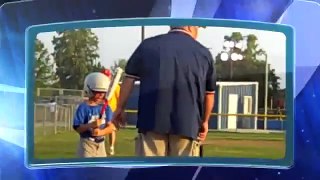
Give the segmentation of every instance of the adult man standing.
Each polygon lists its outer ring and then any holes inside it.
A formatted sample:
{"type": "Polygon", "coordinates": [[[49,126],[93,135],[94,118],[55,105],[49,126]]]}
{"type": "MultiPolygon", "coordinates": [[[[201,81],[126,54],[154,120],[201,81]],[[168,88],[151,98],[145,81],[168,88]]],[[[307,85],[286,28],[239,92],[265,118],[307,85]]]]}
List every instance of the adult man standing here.
{"type": "Polygon", "coordinates": [[[136,156],[199,156],[199,141],[205,140],[208,130],[208,124],[214,101],[214,95],[216,84],[214,65],[212,56],[208,49],[195,40],[197,38],[199,26],[183,26],[181,27],[171,27],[169,33],[157,36],[144,40],[137,48],[128,61],[125,71],[126,74],[121,87],[119,102],[113,120],[117,122],[123,121],[124,109],[135,82],[136,80],[140,80],[140,92],[138,110],[138,119],[137,123],[138,133],[136,140],[136,156]]]}

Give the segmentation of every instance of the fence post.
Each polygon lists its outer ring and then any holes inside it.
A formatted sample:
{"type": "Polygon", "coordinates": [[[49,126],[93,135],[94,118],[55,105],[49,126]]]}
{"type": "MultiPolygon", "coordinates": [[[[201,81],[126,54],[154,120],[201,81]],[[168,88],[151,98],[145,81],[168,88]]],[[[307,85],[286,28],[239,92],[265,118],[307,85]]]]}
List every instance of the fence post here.
{"type": "Polygon", "coordinates": [[[283,128],[283,124],[284,122],[282,118],[280,118],[281,124],[281,128],[282,132],[284,129],[283,128]]]}
{"type": "Polygon", "coordinates": [[[74,105],[70,106],[72,107],[71,112],[70,126],[70,130],[72,129],[74,116],[75,111],[74,113],[75,109],[75,106],[74,105]]]}
{"type": "Polygon", "coordinates": [[[37,97],[41,96],[40,95],[40,88],[37,88],[37,97]]]}
{"type": "Polygon", "coordinates": [[[54,122],[54,134],[57,134],[57,113],[59,112],[58,107],[59,109],[58,104],[55,109],[54,122]]]}
{"type": "Polygon", "coordinates": [[[72,110],[72,105],[70,105],[69,114],[69,131],[71,131],[71,124],[72,110]]]}
{"type": "Polygon", "coordinates": [[[47,108],[48,107],[44,106],[44,113],[43,126],[43,135],[46,135],[45,128],[45,123],[47,120],[47,108]]]}
{"type": "Polygon", "coordinates": [[[69,112],[68,115],[68,130],[71,131],[71,115],[72,109],[72,105],[70,105],[68,111],[69,112]]]}
{"type": "Polygon", "coordinates": [[[64,127],[65,131],[67,131],[67,107],[64,107],[64,114],[63,112],[64,116],[64,125],[65,129],[64,127]]]}

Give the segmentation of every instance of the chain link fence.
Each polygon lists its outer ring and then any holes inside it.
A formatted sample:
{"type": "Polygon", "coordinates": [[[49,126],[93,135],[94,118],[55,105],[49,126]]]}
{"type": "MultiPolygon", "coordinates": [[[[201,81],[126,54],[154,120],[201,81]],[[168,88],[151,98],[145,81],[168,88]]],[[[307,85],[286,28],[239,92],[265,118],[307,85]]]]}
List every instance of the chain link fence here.
{"type": "Polygon", "coordinates": [[[35,135],[43,135],[56,134],[61,132],[70,131],[72,130],[72,120],[74,116],[77,106],[78,105],[73,104],[63,105],[55,104],[57,105],[49,104],[34,104],[34,117],[35,135]]]}
{"type": "MultiPolygon", "coordinates": [[[[35,99],[34,110],[34,121],[35,135],[46,135],[55,134],[59,133],[73,130],[72,125],[75,112],[78,106],[84,99],[82,95],[75,95],[77,96],[69,95],[61,95],[57,96],[39,96],[35,99]]],[[[78,91],[73,91],[76,92],[78,91]]]]}

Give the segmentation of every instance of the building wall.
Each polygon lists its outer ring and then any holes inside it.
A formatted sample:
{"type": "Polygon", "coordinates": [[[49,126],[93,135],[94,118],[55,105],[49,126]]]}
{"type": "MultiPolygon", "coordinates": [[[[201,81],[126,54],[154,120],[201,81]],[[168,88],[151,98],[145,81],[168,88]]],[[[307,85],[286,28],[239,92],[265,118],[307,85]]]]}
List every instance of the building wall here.
{"type": "MultiPolygon", "coordinates": [[[[245,96],[252,96],[252,114],[254,114],[256,107],[255,105],[256,99],[255,95],[256,91],[256,85],[237,85],[235,86],[222,86],[222,89],[220,93],[222,93],[221,98],[221,113],[223,114],[227,114],[228,112],[228,106],[229,94],[237,94],[239,95],[238,106],[238,113],[241,114],[243,113],[244,97],[245,96]]],[[[237,117],[237,128],[242,128],[249,129],[254,128],[254,117],[237,117]]],[[[221,129],[223,129],[227,128],[228,118],[227,116],[222,116],[221,119],[221,129]]]]}
{"type": "MultiPolygon", "coordinates": [[[[222,91],[223,92],[219,92],[219,84],[218,86],[215,95],[215,103],[213,111],[213,113],[219,113],[218,109],[219,101],[221,101],[222,101],[222,106],[221,113],[227,113],[228,105],[228,95],[233,93],[238,94],[240,98],[239,101],[238,109],[239,113],[243,113],[243,96],[252,96],[252,108],[253,114],[255,111],[255,85],[227,86],[223,86],[222,91]],[[219,93],[222,93],[222,99],[220,100],[219,99],[219,93]]],[[[139,91],[139,85],[135,85],[133,92],[130,97],[127,105],[126,109],[133,110],[137,110],[138,105],[139,91]]],[[[238,117],[238,128],[254,128],[254,118],[252,117],[238,117]]],[[[136,125],[137,119],[137,113],[127,113],[128,125],[136,125]]],[[[212,116],[209,123],[209,128],[212,129],[217,129],[218,127],[218,116],[212,116]]],[[[221,119],[221,123],[222,129],[227,128],[227,117],[222,116],[221,119]]]]}

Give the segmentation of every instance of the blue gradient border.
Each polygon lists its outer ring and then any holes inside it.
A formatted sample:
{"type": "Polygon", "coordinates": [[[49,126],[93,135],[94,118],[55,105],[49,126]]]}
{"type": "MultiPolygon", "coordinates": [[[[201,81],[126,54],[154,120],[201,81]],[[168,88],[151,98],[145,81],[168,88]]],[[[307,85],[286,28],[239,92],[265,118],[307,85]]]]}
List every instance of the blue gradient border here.
{"type": "Polygon", "coordinates": [[[234,20],[202,19],[193,18],[187,19],[163,18],[130,18],[126,19],[112,19],[98,20],[78,21],[62,23],[56,23],[45,25],[38,25],[32,26],[26,29],[26,89],[26,134],[25,165],[29,168],[62,167],[79,166],[102,166],[106,167],[127,166],[135,167],[148,166],[205,166],[246,167],[267,168],[286,169],[293,165],[294,149],[293,145],[294,135],[293,93],[294,77],[294,32],[292,27],[284,25],[247,21],[234,20]],[[287,123],[285,124],[286,134],[286,149],[285,158],[276,160],[249,158],[196,158],[192,157],[186,158],[161,158],[157,157],[151,158],[125,158],[113,157],[89,159],[71,159],[39,160],[34,158],[34,106],[34,97],[33,93],[34,85],[34,42],[38,33],[57,31],[61,31],[79,28],[96,28],[122,26],[140,26],[142,25],[146,26],[169,25],[187,25],[210,26],[253,29],[280,32],[286,36],[286,93],[287,115],[287,123]]]}

